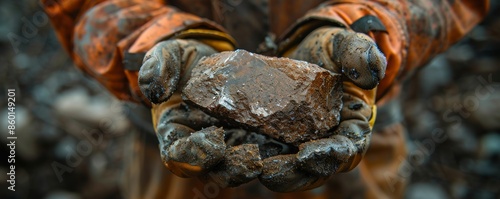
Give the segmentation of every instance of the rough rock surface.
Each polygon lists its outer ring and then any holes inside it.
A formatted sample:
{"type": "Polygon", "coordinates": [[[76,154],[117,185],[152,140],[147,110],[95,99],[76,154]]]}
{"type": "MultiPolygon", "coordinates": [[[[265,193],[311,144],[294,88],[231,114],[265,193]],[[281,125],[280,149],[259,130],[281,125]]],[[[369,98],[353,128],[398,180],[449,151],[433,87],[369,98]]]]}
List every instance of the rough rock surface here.
{"type": "Polygon", "coordinates": [[[297,159],[295,154],[289,154],[287,155],[280,155],[265,159],[263,161],[262,173],[259,176],[259,181],[265,186],[269,189],[278,192],[291,192],[288,190],[294,190],[301,191],[305,187],[310,187],[315,185],[312,184],[318,184],[318,182],[326,180],[329,177],[323,177],[311,174],[305,171],[300,168],[300,164],[297,159]],[[294,176],[292,179],[290,179],[290,176],[294,176]],[[301,176],[295,179],[294,177],[301,176]]]}
{"type": "Polygon", "coordinates": [[[242,50],[231,52],[224,52],[202,59],[193,71],[192,76],[183,91],[183,97],[187,102],[195,104],[208,113],[232,123],[269,136],[284,142],[296,145],[309,140],[324,137],[329,134],[328,130],[338,125],[342,103],[341,99],[342,91],[341,76],[310,63],[284,58],[274,58],[255,54],[242,50]]]}
{"type": "Polygon", "coordinates": [[[200,177],[201,180],[206,181],[211,181],[217,183],[221,187],[235,187],[245,183],[247,183],[256,178],[260,175],[263,166],[262,161],[259,154],[259,149],[257,144],[243,144],[238,146],[230,147],[225,151],[224,160],[211,171],[207,174],[200,177]]]}

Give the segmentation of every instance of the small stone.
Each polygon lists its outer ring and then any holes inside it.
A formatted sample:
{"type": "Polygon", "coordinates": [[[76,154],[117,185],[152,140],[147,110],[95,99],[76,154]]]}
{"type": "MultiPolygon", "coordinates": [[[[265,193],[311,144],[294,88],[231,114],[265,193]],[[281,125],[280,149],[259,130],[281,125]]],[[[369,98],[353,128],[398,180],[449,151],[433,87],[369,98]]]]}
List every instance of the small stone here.
{"type": "Polygon", "coordinates": [[[202,180],[211,180],[217,184],[222,187],[235,187],[245,183],[247,183],[256,178],[261,174],[261,170],[263,166],[262,161],[259,154],[259,147],[255,144],[243,144],[241,145],[235,146],[227,149],[224,156],[226,158],[210,172],[208,174],[201,177],[202,180]]]}
{"type": "Polygon", "coordinates": [[[297,148],[289,145],[278,141],[265,135],[252,132],[248,132],[242,129],[230,129],[224,132],[227,146],[236,146],[244,144],[254,144],[258,145],[259,152],[262,159],[282,154],[287,154],[294,153],[297,148]]]}
{"type": "Polygon", "coordinates": [[[341,75],[333,73],[316,65],[301,61],[284,58],[269,57],[251,53],[243,50],[239,50],[232,52],[224,52],[207,57],[201,60],[193,71],[191,77],[183,91],[183,99],[189,103],[196,105],[206,112],[228,122],[271,137],[283,142],[296,145],[308,141],[328,136],[332,132],[328,131],[338,125],[342,103],[342,90],[341,75]]]}
{"type": "Polygon", "coordinates": [[[418,199],[422,198],[433,199],[443,199],[448,198],[446,193],[440,185],[433,183],[414,183],[408,187],[405,198],[410,199],[418,199]]]}
{"type": "Polygon", "coordinates": [[[297,159],[295,154],[291,154],[287,155],[280,155],[268,158],[263,160],[262,174],[259,176],[259,180],[264,186],[273,191],[278,192],[282,192],[303,191],[305,187],[314,188],[312,187],[321,185],[321,183],[317,183],[323,181],[328,178],[313,175],[303,170],[299,166],[299,162],[297,159]]]}

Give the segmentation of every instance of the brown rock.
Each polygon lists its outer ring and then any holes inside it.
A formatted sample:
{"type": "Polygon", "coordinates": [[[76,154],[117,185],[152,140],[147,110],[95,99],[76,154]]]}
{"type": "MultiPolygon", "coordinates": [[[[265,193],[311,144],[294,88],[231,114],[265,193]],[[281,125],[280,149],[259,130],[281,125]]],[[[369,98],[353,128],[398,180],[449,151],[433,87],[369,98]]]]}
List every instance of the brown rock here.
{"type": "Polygon", "coordinates": [[[210,172],[205,175],[200,176],[201,180],[206,182],[211,181],[217,184],[221,187],[236,187],[242,184],[247,183],[256,178],[260,175],[263,166],[262,161],[259,154],[259,147],[255,144],[244,144],[232,147],[227,149],[224,156],[224,160],[219,164],[210,172]]]}
{"type": "Polygon", "coordinates": [[[306,171],[302,170],[295,154],[291,154],[287,155],[280,155],[268,158],[263,160],[262,172],[259,176],[259,181],[265,186],[269,189],[276,192],[289,192],[302,191],[320,186],[329,177],[323,177],[315,175],[312,175],[306,171]]]}
{"type": "Polygon", "coordinates": [[[284,142],[296,145],[309,140],[329,136],[329,129],[338,125],[342,103],[341,99],[342,93],[341,75],[333,73],[316,65],[286,58],[273,58],[247,52],[243,50],[238,50],[233,52],[224,52],[207,57],[201,60],[193,71],[192,76],[183,91],[184,100],[196,105],[209,114],[232,123],[269,136],[284,142]]]}

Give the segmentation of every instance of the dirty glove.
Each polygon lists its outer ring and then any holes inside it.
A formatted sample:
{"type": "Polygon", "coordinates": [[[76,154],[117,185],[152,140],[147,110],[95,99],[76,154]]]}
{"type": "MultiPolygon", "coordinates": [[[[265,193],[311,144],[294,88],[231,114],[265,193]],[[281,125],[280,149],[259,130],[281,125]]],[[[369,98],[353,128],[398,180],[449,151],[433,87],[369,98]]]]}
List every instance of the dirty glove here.
{"type": "Polygon", "coordinates": [[[193,110],[188,106],[182,103],[179,90],[187,80],[193,67],[200,58],[217,52],[214,49],[196,40],[189,40],[175,39],[161,42],[148,51],[145,57],[139,73],[139,85],[142,92],[152,103],[153,125],[157,134],[161,155],[165,165],[175,174],[184,177],[193,176],[198,174],[203,170],[211,167],[222,159],[225,146],[224,144],[222,130],[213,128],[198,131],[202,129],[216,124],[217,120],[196,109],[193,110]],[[196,157],[202,153],[211,154],[208,159],[196,157]]]}
{"type": "Polygon", "coordinates": [[[181,177],[199,177],[202,181],[214,180],[222,187],[234,187],[254,179],[259,175],[262,164],[259,153],[254,153],[256,145],[244,144],[235,146],[225,144],[225,134],[230,134],[231,129],[223,129],[219,121],[195,107],[184,103],[181,98],[181,90],[189,79],[193,68],[202,57],[216,53],[218,51],[206,44],[196,40],[173,39],[157,43],[146,55],[139,73],[139,84],[142,92],[152,103],[152,111],[153,123],[159,142],[159,146],[163,162],[170,171],[181,177]]]}
{"type": "Polygon", "coordinates": [[[284,56],[317,64],[322,67],[343,75],[344,83],[343,107],[341,111],[341,119],[339,125],[330,137],[306,142],[300,145],[298,153],[294,154],[277,156],[264,159],[264,169],[268,173],[262,173],[259,179],[267,187],[272,190],[282,192],[300,191],[314,188],[320,186],[333,174],[352,170],[360,161],[368,146],[376,113],[376,108],[374,104],[376,87],[385,74],[386,64],[385,56],[379,51],[374,41],[366,35],[342,28],[328,27],[323,27],[312,32],[295,47],[285,52],[284,56]]]}
{"type": "Polygon", "coordinates": [[[309,34],[296,48],[285,53],[284,55],[291,58],[310,62],[337,73],[343,74],[347,81],[353,82],[356,86],[366,90],[370,89],[374,89],[385,75],[386,66],[387,64],[385,56],[380,51],[373,40],[368,35],[343,28],[322,27],[309,34]]]}

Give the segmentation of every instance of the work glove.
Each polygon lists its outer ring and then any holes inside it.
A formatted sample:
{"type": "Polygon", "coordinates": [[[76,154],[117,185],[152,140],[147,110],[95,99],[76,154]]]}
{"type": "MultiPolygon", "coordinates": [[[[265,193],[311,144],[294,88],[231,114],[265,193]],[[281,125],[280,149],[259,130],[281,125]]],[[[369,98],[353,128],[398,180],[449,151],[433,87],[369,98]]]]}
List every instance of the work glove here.
{"type": "Polygon", "coordinates": [[[203,170],[211,167],[222,159],[225,146],[221,130],[216,128],[211,128],[200,132],[201,128],[213,126],[218,123],[217,119],[211,117],[196,109],[193,109],[182,102],[179,90],[186,82],[190,76],[190,72],[199,59],[204,56],[216,53],[214,49],[202,43],[195,40],[191,40],[173,39],[157,43],[146,55],[139,73],[139,86],[144,95],[151,101],[152,105],[153,127],[154,127],[158,138],[161,155],[165,165],[175,174],[179,176],[185,177],[197,175],[203,170]],[[206,159],[198,158],[197,155],[202,152],[210,155],[206,159]],[[210,136],[207,134],[215,134],[210,136]],[[203,139],[206,137],[211,139],[203,139]],[[202,147],[204,151],[200,151],[202,147]]]}
{"type": "Polygon", "coordinates": [[[343,28],[331,27],[323,27],[315,30],[306,37],[295,47],[288,49],[283,55],[290,58],[305,61],[316,64],[324,68],[343,75],[343,86],[344,94],[342,98],[343,104],[340,123],[329,137],[310,141],[299,145],[299,151],[295,154],[283,155],[266,158],[263,162],[263,172],[259,178],[264,185],[273,191],[284,192],[300,191],[314,188],[320,186],[332,175],[336,173],[349,171],[357,166],[368,147],[376,114],[375,97],[376,87],[385,74],[386,64],[386,58],[380,51],[373,40],[367,35],[343,28]]]}
{"type": "MultiPolygon", "coordinates": [[[[152,111],[153,125],[157,135],[162,159],[167,168],[176,175],[182,177],[199,177],[203,180],[211,180],[215,179],[220,186],[237,186],[256,178],[260,173],[262,165],[259,153],[254,153],[256,145],[244,144],[236,146],[226,145],[225,135],[232,135],[230,128],[223,128],[219,120],[190,105],[184,103],[181,98],[181,90],[189,79],[193,68],[201,58],[219,52],[211,46],[214,42],[202,42],[191,39],[171,39],[157,43],[146,55],[139,73],[139,85],[142,92],[152,103],[152,111]],[[245,157],[245,162],[240,163],[241,157],[245,157]],[[219,168],[233,168],[222,170],[219,168]]],[[[223,50],[228,48],[218,48],[223,50]]]]}

